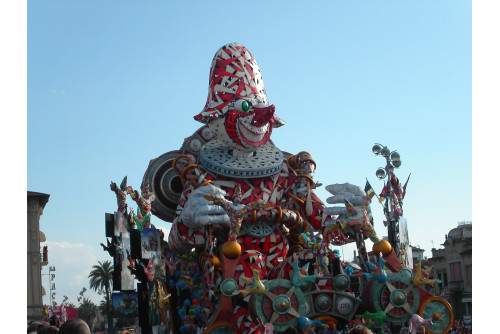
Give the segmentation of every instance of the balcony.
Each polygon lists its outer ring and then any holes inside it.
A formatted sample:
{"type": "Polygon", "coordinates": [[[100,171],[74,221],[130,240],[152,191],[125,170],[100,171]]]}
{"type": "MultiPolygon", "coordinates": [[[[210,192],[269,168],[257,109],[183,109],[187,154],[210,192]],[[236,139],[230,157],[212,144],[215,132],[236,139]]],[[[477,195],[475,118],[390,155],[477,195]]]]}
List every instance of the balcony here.
{"type": "Polygon", "coordinates": [[[459,293],[463,291],[464,289],[464,284],[463,280],[459,281],[452,281],[448,283],[448,290],[450,294],[459,293]]]}

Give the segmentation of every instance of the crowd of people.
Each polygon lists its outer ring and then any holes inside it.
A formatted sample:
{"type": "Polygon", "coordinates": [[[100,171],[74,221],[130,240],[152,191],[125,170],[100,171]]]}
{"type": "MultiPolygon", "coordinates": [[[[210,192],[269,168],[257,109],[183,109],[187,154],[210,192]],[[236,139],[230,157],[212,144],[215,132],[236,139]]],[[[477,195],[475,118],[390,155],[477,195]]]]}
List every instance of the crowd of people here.
{"type": "MultiPolygon", "coordinates": [[[[91,331],[88,325],[84,320],[76,318],[70,319],[60,325],[58,318],[51,318],[49,323],[38,321],[32,321],[28,324],[27,333],[32,334],[91,334],[91,331]]],[[[369,328],[360,324],[348,330],[327,329],[321,328],[314,333],[323,334],[374,334],[369,328]]],[[[468,334],[473,332],[469,329],[466,329],[461,322],[455,321],[449,333],[452,334],[468,334]]],[[[282,333],[287,334],[307,334],[308,332],[298,328],[290,327],[282,333]]]]}
{"type": "Polygon", "coordinates": [[[466,327],[462,320],[455,320],[453,324],[451,330],[450,328],[449,334],[472,334],[472,330],[466,327]]]}
{"type": "Polygon", "coordinates": [[[51,318],[49,323],[38,321],[33,321],[28,324],[27,333],[30,334],[91,334],[91,331],[88,325],[84,320],[76,318],[70,319],[61,324],[60,324],[58,320],[51,318]]]}

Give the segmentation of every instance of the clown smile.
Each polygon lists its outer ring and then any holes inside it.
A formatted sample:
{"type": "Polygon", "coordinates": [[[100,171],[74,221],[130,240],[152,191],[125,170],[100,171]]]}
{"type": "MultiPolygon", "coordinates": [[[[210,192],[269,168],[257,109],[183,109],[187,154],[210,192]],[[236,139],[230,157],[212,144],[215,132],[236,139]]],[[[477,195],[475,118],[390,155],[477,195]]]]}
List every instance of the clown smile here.
{"type": "Polygon", "coordinates": [[[242,140],[247,144],[251,146],[261,146],[266,143],[269,139],[270,135],[270,130],[269,132],[270,125],[269,123],[261,127],[256,127],[249,125],[245,125],[240,119],[237,124],[238,124],[238,132],[242,140]]]}

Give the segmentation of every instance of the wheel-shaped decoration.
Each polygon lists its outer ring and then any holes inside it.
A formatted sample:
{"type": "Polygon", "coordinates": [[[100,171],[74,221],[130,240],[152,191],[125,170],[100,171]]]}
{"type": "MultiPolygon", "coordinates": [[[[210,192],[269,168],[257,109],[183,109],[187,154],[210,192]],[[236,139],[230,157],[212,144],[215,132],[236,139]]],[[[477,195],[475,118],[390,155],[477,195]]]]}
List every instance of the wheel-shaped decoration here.
{"type": "Polygon", "coordinates": [[[155,194],[155,199],[151,205],[151,211],[154,215],[163,220],[172,223],[183,187],[183,185],[178,173],[173,169],[172,164],[173,160],[181,153],[178,151],[170,151],[151,161],[143,178],[142,188],[146,182],[150,184],[150,191],[155,194]]]}
{"type": "Polygon", "coordinates": [[[231,334],[235,333],[239,334],[240,332],[234,325],[228,322],[221,321],[213,324],[205,331],[205,333],[210,334],[231,334]]]}
{"type": "Polygon", "coordinates": [[[454,319],[454,314],[451,306],[444,298],[438,297],[433,296],[425,300],[422,304],[420,309],[419,314],[423,319],[432,319],[433,325],[426,325],[425,327],[428,334],[448,333],[453,323],[454,319]]]}
{"type": "Polygon", "coordinates": [[[305,298],[300,288],[294,286],[289,280],[281,279],[270,280],[265,284],[266,290],[264,294],[255,295],[253,305],[255,313],[258,317],[262,319],[264,323],[269,322],[273,324],[276,331],[280,332],[285,330],[289,327],[296,327],[298,323],[298,318],[305,313],[305,298]]]}
{"type": "Polygon", "coordinates": [[[396,273],[389,273],[385,282],[378,281],[373,284],[371,292],[371,302],[376,311],[383,311],[386,313],[388,321],[398,321],[407,322],[410,318],[412,314],[417,313],[420,299],[418,288],[413,285],[412,278],[412,273],[407,269],[403,269],[396,273]]]}

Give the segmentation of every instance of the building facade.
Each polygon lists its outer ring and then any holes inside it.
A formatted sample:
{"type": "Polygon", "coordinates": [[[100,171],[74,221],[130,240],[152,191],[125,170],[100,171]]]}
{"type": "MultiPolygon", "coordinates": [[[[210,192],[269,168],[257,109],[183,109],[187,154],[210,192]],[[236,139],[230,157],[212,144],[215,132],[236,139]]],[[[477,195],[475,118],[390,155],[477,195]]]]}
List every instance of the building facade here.
{"type": "Polygon", "coordinates": [[[431,261],[433,266],[433,276],[443,282],[435,284],[433,293],[443,297],[449,301],[455,313],[455,319],[463,319],[463,315],[472,315],[472,222],[462,222],[445,236],[444,249],[438,249],[433,248],[431,261]]]}
{"type": "Polygon", "coordinates": [[[42,256],[40,252],[40,239],[44,237],[40,232],[40,228],[39,221],[50,195],[46,194],[28,191],[27,194],[27,320],[43,320],[44,316],[43,310],[41,269],[42,267],[42,256]]]}

